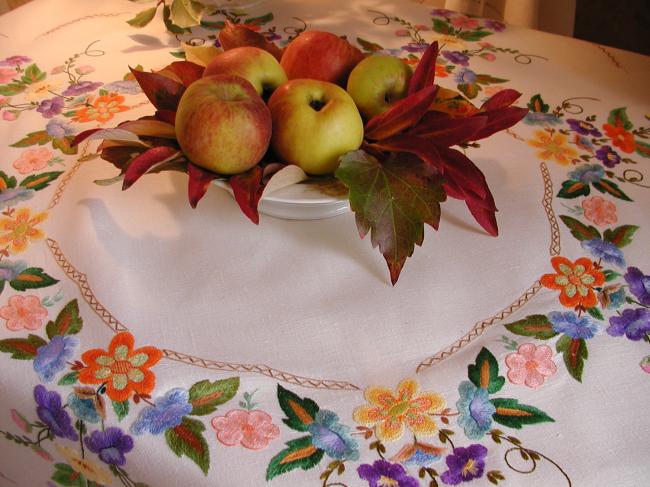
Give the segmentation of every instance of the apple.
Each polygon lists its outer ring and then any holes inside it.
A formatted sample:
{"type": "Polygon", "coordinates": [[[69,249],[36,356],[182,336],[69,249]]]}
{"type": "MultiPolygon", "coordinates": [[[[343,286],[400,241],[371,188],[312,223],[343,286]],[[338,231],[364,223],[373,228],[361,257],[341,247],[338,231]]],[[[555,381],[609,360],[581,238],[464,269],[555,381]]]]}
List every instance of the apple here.
{"type": "Polygon", "coordinates": [[[339,165],[339,157],[348,152],[359,148],[363,140],[363,122],[354,101],[344,89],[332,83],[309,79],[296,79],[281,85],[268,100],[273,122],[273,130],[271,145],[276,155],[285,162],[297,165],[310,175],[320,175],[333,173],[339,165]]]}
{"type": "Polygon", "coordinates": [[[371,118],[387,110],[391,103],[406,96],[412,73],[411,67],[398,58],[386,55],[372,55],[358,63],[349,75],[347,86],[347,91],[353,99],[362,115],[367,119],[371,118]]]}
{"type": "Polygon", "coordinates": [[[268,95],[279,86],[287,81],[287,77],[282,67],[273,55],[266,51],[255,47],[239,47],[224,52],[213,59],[207,66],[203,74],[204,77],[219,74],[227,74],[239,76],[250,82],[255,88],[260,96],[268,95]]]}
{"type": "Polygon", "coordinates": [[[203,168],[224,175],[229,175],[244,172],[257,164],[263,157],[269,146],[272,126],[270,111],[251,83],[240,77],[231,75],[216,75],[199,79],[190,85],[183,94],[179,102],[175,123],[176,136],[181,148],[190,161],[203,168]]]}
{"type": "Polygon", "coordinates": [[[354,66],[364,58],[362,52],[347,41],[329,32],[307,31],[298,35],[286,48],[281,60],[281,64],[290,80],[304,78],[326,81],[345,86],[347,78],[354,66]]]}

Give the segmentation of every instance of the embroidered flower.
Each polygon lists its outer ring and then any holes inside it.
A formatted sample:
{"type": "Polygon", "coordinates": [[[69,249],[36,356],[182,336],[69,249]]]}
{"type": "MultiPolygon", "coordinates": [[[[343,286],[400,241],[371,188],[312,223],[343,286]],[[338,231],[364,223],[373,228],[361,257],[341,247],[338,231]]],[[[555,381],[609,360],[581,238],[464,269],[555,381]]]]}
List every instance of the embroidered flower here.
{"type": "Polygon", "coordinates": [[[127,332],[122,332],[114,336],[107,351],[100,349],[92,349],[82,354],[81,359],[86,365],[79,373],[79,382],[87,384],[99,384],[106,383],[106,394],[114,401],[121,402],[129,399],[133,393],[142,394],[149,394],[155,386],[155,376],[149,369],[162,358],[162,351],[149,345],[134,350],[134,336],[127,332]]]}
{"type": "Polygon", "coordinates": [[[51,382],[57,374],[65,369],[68,361],[73,357],[75,349],[79,346],[79,339],[74,335],[62,336],[57,335],[51,338],[50,342],[38,348],[36,356],[33,363],[33,367],[42,382],[51,382]]]}
{"type": "Polygon", "coordinates": [[[278,437],[280,433],[278,426],[272,423],[272,418],[268,413],[258,410],[231,410],[224,416],[218,416],[212,419],[211,424],[216,431],[217,439],[223,444],[227,446],[234,446],[239,445],[252,450],[260,450],[266,448],[270,442],[278,437]]]}
{"type": "Polygon", "coordinates": [[[568,140],[566,136],[558,132],[552,135],[544,130],[536,130],[534,134],[536,138],[528,141],[528,145],[540,149],[536,154],[537,157],[544,160],[551,160],[561,165],[567,166],[572,159],[578,156],[578,152],[568,145],[568,140]]]}
{"type": "Polygon", "coordinates": [[[32,427],[25,417],[16,410],[12,408],[10,411],[11,417],[13,421],[23,432],[28,433],[32,432],[32,427]]]}
{"type": "Polygon", "coordinates": [[[609,320],[610,325],[607,329],[608,334],[615,337],[625,335],[629,340],[638,341],[650,334],[650,309],[641,308],[635,309],[627,309],[622,312],[620,316],[612,316],[609,320]]]}
{"type": "Polygon", "coordinates": [[[49,391],[42,385],[37,385],[34,389],[34,398],[37,404],[36,414],[42,422],[47,425],[51,433],[55,436],[66,438],[75,441],[79,439],[76,431],[72,425],[71,419],[67,412],[63,409],[60,396],[57,392],[49,391]]]}
{"type": "Polygon", "coordinates": [[[456,12],[453,11],[448,9],[441,8],[437,8],[430,11],[430,16],[448,17],[456,15],[456,12]]]}
{"type": "Polygon", "coordinates": [[[26,85],[25,90],[23,93],[27,102],[35,102],[47,97],[51,97],[53,93],[57,93],[62,84],[62,80],[45,80],[26,85]]]}
{"type": "Polygon", "coordinates": [[[643,305],[650,306],[650,275],[644,275],[642,271],[635,267],[628,267],[626,274],[624,276],[625,281],[628,283],[630,291],[638,300],[643,305]]]}
{"type": "Polygon", "coordinates": [[[457,28],[469,30],[474,29],[479,26],[479,20],[471,18],[464,15],[458,15],[451,18],[450,21],[451,25],[457,28]]]}
{"type": "Polygon", "coordinates": [[[413,53],[420,53],[426,51],[430,44],[424,43],[411,42],[406,45],[401,47],[402,50],[413,53]]]}
{"type": "Polygon", "coordinates": [[[105,416],[104,403],[102,398],[92,387],[75,387],[74,392],[68,395],[67,402],[68,405],[76,417],[88,423],[99,423],[105,416]]]}
{"type": "Polygon", "coordinates": [[[435,67],[435,77],[438,78],[444,78],[449,76],[449,74],[445,66],[440,64],[436,64],[435,67]]]}
{"type": "Polygon", "coordinates": [[[10,207],[15,206],[20,203],[26,201],[30,200],[33,196],[35,192],[33,189],[29,189],[20,187],[0,190],[0,210],[10,207]]]}
{"type": "Polygon", "coordinates": [[[11,68],[0,68],[0,84],[6,84],[11,83],[14,79],[15,78],[19,78],[18,74],[16,70],[11,68]]]}
{"type": "Polygon", "coordinates": [[[116,92],[118,93],[134,95],[142,92],[141,88],[137,82],[133,80],[120,80],[104,85],[103,89],[110,92],[116,92]]]}
{"type": "Polygon", "coordinates": [[[649,374],[650,374],[650,355],[644,357],[639,364],[643,371],[649,374]]]}
{"type": "Polygon", "coordinates": [[[86,458],[82,458],[74,449],[57,444],[55,446],[57,450],[66,460],[66,461],[74,471],[82,475],[86,480],[97,483],[101,485],[110,485],[113,479],[111,473],[96,463],[86,458]]]}
{"type": "Polygon", "coordinates": [[[47,123],[46,128],[47,133],[51,136],[58,139],[63,138],[66,136],[73,135],[75,132],[74,128],[67,122],[63,120],[59,119],[52,119],[47,123]]]}
{"type": "Polygon", "coordinates": [[[3,260],[5,261],[0,261],[0,281],[10,281],[16,279],[23,271],[29,267],[25,261],[17,261],[13,262],[8,260],[3,260]]]}
{"type": "Polygon", "coordinates": [[[84,442],[88,450],[98,455],[101,461],[109,465],[123,466],[126,462],[125,454],[131,451],[134,445],[132,437],[124,433],[120,428],[114,427],[109,427],[102,431],[94,431],[91,435],[84,438],[84,442]]]}
{"type": "MultiPolygon", "coordinates": [[[[506,24],[500,21],[491,19],[485,19],[484,18],[483,23],[485,27],[492,30],[496,32],[501,32],[506,29],[506,24]]],[[[484,44],[488,44],[490,43],[486,43],[484,44]]]]}
{"type": "Polygon", "coordinates": [[[309,426],[309,431],[312,436],[312,444],[318,448],[324,450],[326,454],[332,458],[342,460],[358,460],[359,456],[358,445],[357,441],[351,437],[349,427],[340,423],[337,415],[333,412],[326,410],[319,410],[316,414],[314,420],[309,426]]]}
{"type": "Polygon", "coordinates": [[[0,62],[0,66],[19,66],[31,62],[31,58],[25,56],[19,55],[15,55],[6,58],[0,62]]]}
{"type": "Polygon", "coordinates": [[[603,167],[597,164],[582,164],[568,174],[568,177],[572,180],[580,181],[585,184],[597,183],[604,177],[605,173],[603,167]]]}
{"type": "Polygon", "coordinates": [[[445,458],[448,470],[442,473],[441,478],[442,482],[448,485],[457,485],[463,482],[467,482],[482,476],[485,466],[485,461],[488,451],[485,446],[478,444],[473,444],[466,448],[462,447],[454,448],[453,453],[445,458]]]}
{"type": "Polygon", "coordinates": [[[455,35],[436,35],[430,42],[438,41],[439,45],[451,50],[456,50],[461,51],[467,48],[467,44],[461,38],[455,35]]]}
{"type": "Polygon", "coordinates": [[[586,316],[580,317],[573,312],[552,312],[548,314],[548,318],[552,325],[553,330],[558,333],[562,333],[573,339],[590,339],[600,332],[600,325],[586,316]]]}
{"type": "Polygon", "coordinates": [[[161,434],[167,430],[181,424],[183,417],[191,412],[193,407],[189,402],[189,391],[179,388],[170,389],[164,396],[156,399],[155,406],[149,406],[142,410],[136,422],[130,427],[133,434],[140,435],[146,432],[155,435],[161,434]]]}
{"type": "Polygon", "coordinates": [[[463,68],[456,73],[454,79],[456,83],[461,84],[473,84],[476,80],[476,73],[468,68],[463,68]]]}
{"type": "Polygon", "coordinates": [[[64,96],[77,96],[94,91],[98,88],[104,84],[100,82],[81,81],[77,83],[71,84],[69,86],[63,93],[64,96]]]}
{"type": "Polygon", "coordinates": [[[52,158],[53,154],[48,148],[44,147],[34,148],[26,150],[14,161],[12,165],[21,174],[26,174],[43,169],[52,158]]]}
{"type": "Polygon", "coordinates": [[[425,467],[439,460],[446,450],[446,449],[418,441],[404,446],[390,460],[394,462],[402,463],[408,465],[416,465],[420,467],[425,467]]]}
{"type": "Polygon", "coordinates": [[[95,68],[89,65],[82,65],[84,66],[79,66],[75,68],[75,72],[80,75],[86,75],[91,73],[95,71],[95,68]]]}
{"type": "Polygon", "coordinates": [[[578,306],[588,308],[597,305],[597,298],[593,288],[602,285],[605,281],[605,277],[602,272],[594,268],[593,262],[587,258],[579,258],[573,264],[569,259],[559,256],[551,258],[551,263],[557,274],[544,274],[540,280],[542,285],[548,288],[560,291],[559,301],[563,306],[571,308],[578,306]]]}
{"type": "Polygon", "coordinates": [[[6,110],[2,112],[2,116],[3,120],[8,121],[13,121],[17,119],[20,113],[19,111],[15,110],[10,111],[6,110]]]}
{"type": "Polygon", "coordinates": [[[636,145],[634,139],[634,135],[621,126],[614,126],[610,124],[604,124],[602,128],[605,132],[606,136],[610,138],[614,146],[627,153],[631,153],[634,152],[636,145]]]}
{"type": "Polygon", "coordinates": [[[441,52],[441,53],[444,58],[448,60],[454,64],[465,66],[469,66],[469,56],[459,51],[451,51],[445,50],[441,52]]]}
{"type": "Polygon", "coordinates": [[[90,107],[85,106],[76,111],[73,120],[80,122],[89,122],[96,121],[100,123],[104,123],[112,119],[116,113],[122,112],[128,110],[129,106],[121,105],[124,101],[124,97],[119,95],[98,96],[90,107]]]}
{"type": "Polygon", "coordinates": [[[383,459],[381,460],[376,460],[372,465],[368,464],[362,464],[357,468],[357,472],[360,478],[367,481],[370,487],[419,487],[419,482],[414,478],[410,476],[402,466],[398,464],[393,464],[383,459]]]}
{"type": "Polygon", "coordinates": [[[37,112],[41,113],[44,118],[51,118],[61,113],[65,105],[65,100],[59,96],[54,98],[45,100],[41,102],[36,110],[37,112]]]}
{"type": "Polygon", "coordinates": [[[481,54],[480,53],[480,57],[488,61],[492,62],[496,60],[496,56],[494,53],[486,52],[481,54]]]}
{"type": "Polygon", "coordinates": [[[619,154],[615,151],[608,145],[604,145],[596,151],[595,155],[605,166],[609,168],[613,168],[621,162],[621,158],[619,154]]]}
{"type": "Polygon", "coordinates": [[[615,245],[609,242],[606,242],[601,239],[592,239],[590,240],[585,240],[581,241],[581,246],[597,258],[609,263],[612,263],[619,266],[625,266],[625,262],[623,252],[615,245]]]}
{"type": "Polygon", "coordinates": [[[537,112],[531,112],[529,111],[524,118],[524,123],[535,126],[536,125],[556,125],[562,123],[561,119],[557,116],[551,113],[537,112]]]}
{"type": "Polygon", "coordinates": [[[598,296],[599,301],[603,309],[615,310],[626,304],[626,295],[625,290],[622,285],[618,284],[605,286],[598,296]]]}
{"type": "Polygon", "coordinates": [[[595,137],[599,137],[603,134],[592,124],[588,122],[580,120],[574,119],[567,119],[566,121],[569,125],[572,130],[582,135],[590,135],[595,137]]]}
{"type": "Polygon", "coordinates": [[[12,331],[18,331],[23,329],[30,330],[37,330],[43,325],[43,319],[47,317],[47,311],[41,304],[40,299],[34,295],[23,296],[15,295],[8,300],[8,304],[0,308],[0,317],[6,320],[6,328],[12,331]]]}
{"type": "Polygon", "coordinates": [[[496,408],[490,401],[487,389],[476,387],[471,381],[462,381],[458,388],[460,397],[456,404],[459,412],[458,423],[463,428],[466,435],[469,439],[477,439],[483,436],[490,428],[492,424],[492,417],[496,412],[496,408]]]}
{"type": "Polygon", "coordinates": [[[36,227],[47,218],[47,212],[40,212],[33,215],[29,208],[24,207],[19,209],[11,216],[0,218],[0,247],[8,246],[9,253],[14,254],[22,252],[26,250],[30,241],[39,240],[43,239],[45,236],[44,232],[36,227]]]}
{"type": "Polygon", "coordinates": [[[516,352],[511,353],[506,356],[505,362],[508,369],[507,376],[511,383],[519,385],[523,384],[528,387],[533,388],[537,388],[541,386],[547,378],[553,376],[557,371],[557,367],[552,359],[553,355],[552,349],[546,345],[541,345],[537,346],[531,343],[527,343],[519,346],[516,352]]]}
{"type": "Polygon", "coordinates": [[[613,203],[599,196],[590,196],[582,201],[581,205],[584,211],[584,215],[588,220],[597,225],[602,226],[613,224],[617,222],[616,205],[613,203]]]}
{"type": "Polygon", "coordinates": [[[592,142],[590,141],[588,137],[575,133],[573,139],[573,144],[585,151],[593,153],[594,146],[592,142]]]}
{"type": "Polygon", "coordinates": [[[397,440],[402,436],[405,426],[414,434],[420,436],[432,436],[437,430],[437,425],[429,415],[439,413],[445,408],[445,400],[440,394],[429,392],[418,393],[419,387],[417,382],[409,378],[399,383],[395,394],[388,388],[376,386],[369,387],[365,390],[364,397],[370,404],[357,407],[354,411],[353,416],[355,421],[360,424],[375,428],[375,434],[379,440],[389,442],[397,440]]]}

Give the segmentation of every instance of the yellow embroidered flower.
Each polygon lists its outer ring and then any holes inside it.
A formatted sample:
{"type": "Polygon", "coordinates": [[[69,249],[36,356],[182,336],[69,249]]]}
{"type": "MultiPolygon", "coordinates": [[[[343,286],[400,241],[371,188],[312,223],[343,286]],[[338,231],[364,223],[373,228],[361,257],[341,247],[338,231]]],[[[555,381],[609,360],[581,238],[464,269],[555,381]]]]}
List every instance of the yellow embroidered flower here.
{"type": "Polygon", "coordinates": [[[377,438],[382,441],[389,442],[397,440],[402,436],[405,426],[415,435],[424,436],[432,436],[437,430],[437,424],[429,415],[441,413],[445,406],[445,400],[440,394],[431,392],[423,392],[418,394],[419,386],[417,382],[411,379],[405,379],[399,383],[395,393],[387,388],[376,386],[369,387],[365,390],[364,397],[370,404],[357,407],[354,411],[353,417],[356,422],[367,427],[374,427],[377,438]]]}
{"type": "Polygon", "coordinates": [[[50,98],[54,96],[52,92],[58,93],[63,81],[59,80],[45,80],[26,85],[24,93],[25,100],[29,102],[34,102],[46,98],[50,98]]]}
{"type": "Polygon", "coordinates": [[[466,49],[467,45],[462,39],[456,36],[452,35],[434,35],[434,36],[431,42],[438,41],[439,45],[448,50],[462,50],[466,49]]]}
{"type": "Polygon", "coordinates": [[[92,461],[81,457],[77,451],[68,447],[60,445],[56,445],[55,447],[58,451],[66,460],[68,464],[72,469],[85,477],[86,480],[103,485],[109,485],[112,481],[112,476],[109,471],[92,461]]]}
{"type": "Polygon", "coordinates": [[[560,133],[556,133],[552,135],[548,132],[544,130],[537,130],[535,133],[536,139],[528,140],[528,145],[540,149],[536,154],[538,158],[545,160],[553,160],[558,163],[565,166],[569,164],[573,158],[577,157],[578,152],[574,149],[566,144],[568,140],[566,136],[560,133]]]}
{"type": "Polygon", "coordinates": [[[0,218],[0,247],[8,246],[9,253],[15,254],[24,251],[27,247],[30,240],[38,240],[43,239],[45,235],[43,231],[35,227],[47,218],[47,212],[40,212],[32,215],[30,208],[20,208],[11,216],[0,218]]]}

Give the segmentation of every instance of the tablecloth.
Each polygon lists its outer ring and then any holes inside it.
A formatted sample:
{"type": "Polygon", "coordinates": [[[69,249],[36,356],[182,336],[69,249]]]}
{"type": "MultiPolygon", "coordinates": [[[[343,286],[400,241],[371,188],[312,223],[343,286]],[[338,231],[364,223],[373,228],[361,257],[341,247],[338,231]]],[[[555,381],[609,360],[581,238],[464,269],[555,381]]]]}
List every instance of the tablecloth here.
{"type": "Polygon", "coordinates": [[[650,135],[649,58],[618,50],[407,2],[282,0],[259,2],[244,11],[224,11],[191,35],[171,36],[159,17],[139,31],[124,22],[149,5],[124,1],[38,0],[0,18],[1,185],[0,192],[0,486],[166,485],[407,487],[444,485],[609,486],[640,487],[648,483],[650,278],[648,218],[650,135]],[[213,44],[225,19],[245,24],[281,46],[302,30],[327,30],[343,36],[366,52],[396,55],[414,66],[430,41],[441,42],[435,82],[463,93],[476,105],[505,87],[523,92],[518,104],[531,110],[522,122],[467,151],[486,176],[498,205],[499,238],[488,237],[458,200],[445,202],[439,232],[429,229],[393,288],[381,256],[356,230],[352,212],[327,220],[289,221],[262,215],[259,227],[248,222],[227,192],[213,187],[194,211],[186,204],[186,177],[178,172],[146,176],[127,192],[111,182],[117,170],[94,154],[97,141],[71,146],[75,134],[154,113],[128,68],[157,69],[184,55],[179,40],[213,44]]]}

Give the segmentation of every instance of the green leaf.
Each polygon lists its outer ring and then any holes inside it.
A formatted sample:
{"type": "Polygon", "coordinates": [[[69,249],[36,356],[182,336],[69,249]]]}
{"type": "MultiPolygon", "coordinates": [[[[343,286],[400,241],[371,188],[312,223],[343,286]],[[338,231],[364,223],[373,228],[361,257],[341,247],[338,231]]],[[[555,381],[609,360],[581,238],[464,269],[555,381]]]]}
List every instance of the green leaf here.
{"type": "Polygon", "coordinates": [[[154,18],[157,11],[158,5],[144,10],[140,12],[133,18],[127,21],[127,23],[134,27],[141,28],[149,24],[154,18]]]}
{"type": "Polygon", "coordinates": [[[494,77],[490,75],[482,74],[478,74],[476,77],[476,81],[477,83],[487,85],[495,83],[503,83],[508,81],[510,80],[494,77]]]}
{"type": "MultiPolygon", "coordinates": [[[[166,27],[168,31],[174,34],[183,34],[192,31],[189,29],[180,27],[172,22],[171,17],[171,11],[169,6],[165,4],[163,8],[163,19],[166,27]]],[[[183,59],[185,55],[183,51],[183,59]]]]}
{"type": "Polygon", "coordinates": [[[44,145],[50,142],[54,138],[48,134],[44,129],[43,131],[32,132],[27,134],[27,136],[17,142],[11,144],[11,147],[19,148],[32,146],[37,144],[40,145],[44,145]]]}
{"type": "Polygon", "coordinates": [[[447,35],[452,34],[456,31],[454,29],[447,21],[437,18],[433,18],[433,30],[436,32],[447,35]]]}
{"type": "Polygon", "coordinates": [[[72,385],[78,382],[78,375],[79,375],[78,371],[74,371],[66,374],[59,380],[57,384],[61,386],[67,386],[72,385]]]}
{"type": "Polygon", "coordinates": [[[277,476],[298,468],[305,470],[309,470],[318,464],[322,459],[324,455],[324,451],[315,447],[312,443],[311,436],[307,436],[289,441],[286,444],[288,448],[284,449],[271,460],[267,468],[266,477],[267,482],[277,476]]]}
{"type": "Polygon", "coordinates": [[[36,64],[30,64],[25,70],[21,78],[21,81],[26,84],[32,84],[44,80],[46,77],[46,73],[42,71],[38,68],[36,64]]]}
{"type": "Polygon", "coordinates": [[[184,455],[193,461],[203,472],[207,476],[210,464],[209,451],[208,446],[202,434],[206,427],[200,421],[186,417],[184,417],[181,424],[165,431],[165,437],[167,444],[174,453],[180,457],[184,455]]]}
{"type": "Polygon", "coordinates": [[[522,336],[532,337],[543,340],[552,338],[558,334],[554,331],[551,323],[545,315],[530,315],[523,319],[504,325],[512,333],[522,336]]]}
{"type": "Polygon", "coordinates": [[[14,188],[16,187],[17,181],[15,177],[13,176],[8,176],[5,172],[1,171],[0,172],[0,192],[1,192],[7,189],[14,188]]]}
{"type": "Polygon", "coordinates": [[[523,425],[535,424],[545,422],[554,422],[554,420],[543,411],[535,407],[519,403],[517,399],[507,398],[496,398],[491,400],[492,404],[496,407],[496,412],[493,416],[494,420],[502,425],[517,429],[521,429],[523,425]]]}
{"type": "Polygon", "coordinates": [[[55,466],[55,471],[51,477],[54,482],[65,487],[86,487],[85,477],[71,468],[68,464],[58,463],[55,466]]]}
{"type": "Polygon", "coordinates": [[[582,381],[582,375],[584,367],[584,363],[588,357],[588,351],[586,343],[584,339],[573,339],[566,335],[563,335],[556,344],[556,350],[563,353],[563,357],[565,365],[568,371],[573,378],[580,382],[582,381]]]}
{"type": "Polygon", "coordinates": [[[612,270],[604,270],[603,273],[604,273],[606,282],[610,282],[615,280],[622,275],[612,270]]]}
{"type": "Polygon", "coordinates": [[[635,139],[635,152],[644,157],[649,158],[650,158],[650,144],[642,142],[637,139],[636,141],[635,139]]]}
{"type": "Polygon", "coordinates": [[[42,338],[33,334],[29,334],[27,338],[11,338],[0,340],[0,352],[9,353],[11,354],[11,358],[22,360],[32,360],[36,357],[38,348],[48,343],[42,338]]]}
{"type": "Polygon", "coordinates": [[[37,191],[46,188],[49,184],[57,179],[64,171],[53,171],[37,174],[31,175],[27,177],[21,181],[20,186],[37,191]]]}
{"type": "Polygon", "coordinates": [[[625,107],[622,107],[611,110],[608,119],[608,123],[616,127],[622,127],[626,130],[630,130],[633,128],[633,124],[630,121],[627,115],[625,107]]]}
{"type": "Polygon", "coordinates": [[[222,30],[225,26],[225,22],[223,21],[217,21],[215,22],[202,20],[200,25],[204,28],[212,30],[222,30]]]}
{"type": "Polygon", "coordinates": [[[190,0],[172,0],[170,11],[170,18],[173,24],[174,24],[181,28],[187,28],[199,25],[205,9],[205,6],[198,2],[190,0]]]}
{"type": "Polygon", "coordinates": [[[112,401],[112,406],[115,413],[119,422],[123,419],[128,415],[129,411],[129,400],[123,401],[112,401]]]}
{"type": "Polygon", "coordinates": [[[481,89],[480,85],[476,83],[462,83],[457,85],[458,90],[462,92],[467,98],[471,99],[476,97],[481,89]]]}
{"type": "Polygon", "coordinates": [[[416,244],[422,245],[424,234],[424,222],[437,229],[440,217],[440,202],[446,199],[440,175],[431,167],[416,157],[403,153],[394,154],[381,163],[372,156],[360,150],[347,153],[340,158],[341,164],[334,175],[349,188],[350,205],[355,214],[357,227],[362,237],[371,231],[371,241],[374,248],[378,246],[388,265],[392,284],[396,282],[406,259],[412,255],[416,244]]]}
{"type": "Polygon", "coordinates": [[[376,43],[363,39],[364,38],[357,37],[356,39],[357,43],[361,46],[364,51],[369,52],[375,52],[383,50],[382,46],[376,43]]]}
{"type": "Polygon", "coordinates": [[[9,96],[13,96],[17,95],[21,93],[25,90],[26,86],[23,82],[14,82],[4,85],[0,85],[0,95],[9,96]]]}
{"type": "Polygon", "coordinates": [[[587,310],[588,314],[596,319],[600,320],[604,320],[604,317],[602,312],[599,308],[595,307],[589,307],[591,308],[587,308],[587,310]]]}
{"type": "Polygon", "coordinates": [[[272,21],[274,17],[272,13],[270,12],[264,15],[255,17],[248,18],[244,22],[244,24],[250,26],[262,26],[272,21]]]}
{"type": "Polygon", "coordinates": [[[479,30],[475,30],[471,31],[463,31],[458,34],[458,37],[463,40],[472,42],[479,41],[485,37],[490,35],[493,33],[489,31],[479,30]]]}
{"type": "Polygon", "coordinates": [[[576,239],[580,241],[596,239],[600,239],[601,237],[600,233],[595,227],[586,225],[576,219],[566,215],[560,215],[560,218],[563,222],[569,229],[571,233],[576,239]]]}
{"type": "Polygon", "coordinates": [[[475,363],[468,366],[468,377],[475,386],[481,388],[486,388],[489,393],[496,393],[502,388],[505,382],[505,378],[499,375],[499,369],[497,360],[494,356],[488,349],[483,347],[477,356],[475,363]]]}
{"type": "Polygon", "coordinates": [[[60,150],[64,154],[69,155],[73,155],[77,154],[78,150],[78,146],[72,146],[71,144],[74,137],[70,136],[66,136],[63,138],[53,138],[52,143],[53,148],[60,150]]]}
{"type": "Polygon", "coordinates": [[[76,334],[80,332],[83,326],[83,322],[79,314],[78,302],[77,299],[73,299],[62,308],[54,322],[51,321],[47,324],[46,329],[47,336],[51,339],[55,336],[62,336],[76,334]]]}
{"type": "Polygon", "coordinates": [[[302,398],[278,384],[277,391],[277,397],[281,408],[287,417],[283,418],[283,422],[291,428],[297,431],[308,431],[309,424],[313,423],[315,415],[319,408],[316,402],[309,398],[302,398]]]}
{"type": "Polygon", "coordinates": [[[218,406],[225,403],[233,398],[236,394],[240,384],[240,379],[236,377],[225,379],[212,382],[205,380],[196,383],[189,389],[189,401],[193,408],[190,414],[198,416],[210,414],[214,412],[218,406]]]}
{"type": "Polygon", "coordinates": [[[557,196],[560,198],[570,199],[575,198],[581,196],[586,196],[590,194],[590,186],[579,181],[571,180],[567,180],[562,183],[562,189],[558,192],[557,196]]]}
{"type": "Polygon", "coordinates": [[[602,179],[598,182],[592,183],[595,188],[600,192],[609,194],[617,198],[627,201],[634,201],[626,195],[619,187],[617,184],[609,180],[602,179]]]}
{"type": "Polygon", "coordinates": [[[528,104],[528,108],[533,112],[542,113],[547,113],[549,109],[549,105],[544,102],[540,94],[535,94],[537,95],[532,96],[528,104]]]}
{"type": "Polygon", "coordinates": [[[174,57],[181,59],[186,59],[186,55],[184,51],[173,51],[169,53],[174,57]]]}
{"type": "Polygon", "coordinates": [[[58,280],[53,278],[44,272],[42,268],[35,267],[31,267],[24,270],[14,279],[9,282],[10,286],[17,291],[24,291],[27,289],[33,289],[47,287],[59,282],[58,280]]]}
{"type": "Polygon", "coordinates": [[[639,228],[638,226],[634,225],[624,225],[618,227],[614,229],[609,229],[605,230],[604,235],[604,240],[615,245],[619,248],[629,245],[634,234],[639,228]]]}

